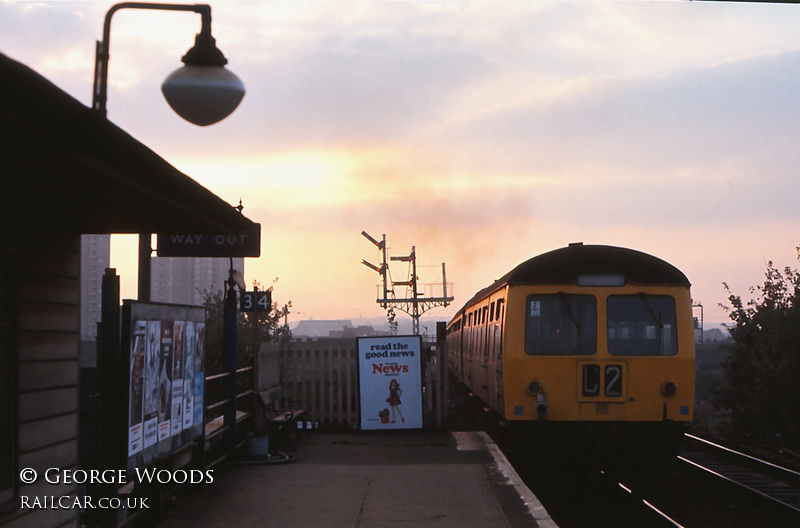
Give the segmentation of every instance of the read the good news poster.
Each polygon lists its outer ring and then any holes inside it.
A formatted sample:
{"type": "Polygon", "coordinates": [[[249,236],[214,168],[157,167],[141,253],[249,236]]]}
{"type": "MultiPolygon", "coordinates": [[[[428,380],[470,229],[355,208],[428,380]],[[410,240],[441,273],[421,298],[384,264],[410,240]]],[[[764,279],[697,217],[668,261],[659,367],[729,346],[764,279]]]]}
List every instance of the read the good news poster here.
{"type": "Polygon", "coordinates": [[[391,337],[359,338],[358,343],[361,421],[361,430],[422,429],[421,340],[420,336],[389,336],[391,337]]]}

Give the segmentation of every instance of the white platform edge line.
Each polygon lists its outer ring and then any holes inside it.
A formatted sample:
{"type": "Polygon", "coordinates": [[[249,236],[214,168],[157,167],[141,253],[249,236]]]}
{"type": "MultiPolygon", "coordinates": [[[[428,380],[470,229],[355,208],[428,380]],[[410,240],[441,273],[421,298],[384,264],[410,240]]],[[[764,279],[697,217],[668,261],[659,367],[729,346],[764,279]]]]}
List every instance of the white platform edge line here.
{"type": "Polygon", "coordinates": [[[484,441],[488,449],[501,471],[522,499],[529,512],[540,528],[558,528],[558,525],[554,522],[545,508],[539,500],[521,479],[513,467],[497,445],[492,440],[487,433],[482,431],[478,433],[484,441]]]}

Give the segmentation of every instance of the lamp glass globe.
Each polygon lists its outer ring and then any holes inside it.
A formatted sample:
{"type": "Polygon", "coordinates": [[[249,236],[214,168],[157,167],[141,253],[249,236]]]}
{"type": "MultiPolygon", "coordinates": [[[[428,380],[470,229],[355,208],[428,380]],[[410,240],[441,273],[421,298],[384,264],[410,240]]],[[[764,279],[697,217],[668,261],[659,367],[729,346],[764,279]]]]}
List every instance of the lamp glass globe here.
{"type": "Polygon", "coordinates": [[[168,103],[176,113],[189,122],[201,126],[211,125],[224,119],[236,109],[246,93],[244,85],[238,77],[224,67],[205,65],[187,65],[178,69],[167,77],[162,85],[162,91],[168,103]]]}

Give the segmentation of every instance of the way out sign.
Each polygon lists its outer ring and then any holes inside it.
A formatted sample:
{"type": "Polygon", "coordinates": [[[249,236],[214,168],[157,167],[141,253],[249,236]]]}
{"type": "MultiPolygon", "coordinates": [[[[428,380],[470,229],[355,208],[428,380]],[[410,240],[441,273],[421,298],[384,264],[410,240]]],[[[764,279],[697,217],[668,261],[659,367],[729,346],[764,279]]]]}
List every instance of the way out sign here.
{"type": "Polygon", "coordinates": [[[157,253],[159,257],[260,257],[260,242],[261,228],[260,224],[254,224],[250,229],[234,234],[191,234],[159,233],[157,239],[157,253]]]}
{"type": "Polygon", "coordinates": [[[423,427],[421,372],[421,359],[422,345],[420,336],[388,336],[390,337],[358,338],[359,379],[361,416],[360,422],[361,430],[418,429],[423,427]]]}

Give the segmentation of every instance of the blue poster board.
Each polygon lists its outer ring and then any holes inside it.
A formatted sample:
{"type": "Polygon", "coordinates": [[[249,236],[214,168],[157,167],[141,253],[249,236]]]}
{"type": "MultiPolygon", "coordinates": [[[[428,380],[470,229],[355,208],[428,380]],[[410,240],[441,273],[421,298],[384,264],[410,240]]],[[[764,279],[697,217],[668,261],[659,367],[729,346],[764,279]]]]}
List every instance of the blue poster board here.
{"type": "Polygon", "coordinates": [[[386,336],[388,337],[358,338],[358,345],[360,404],[360,428],[364,430],[419,429],[423,427],[421,368],[422,343],[420,336],[386,336]]]}

